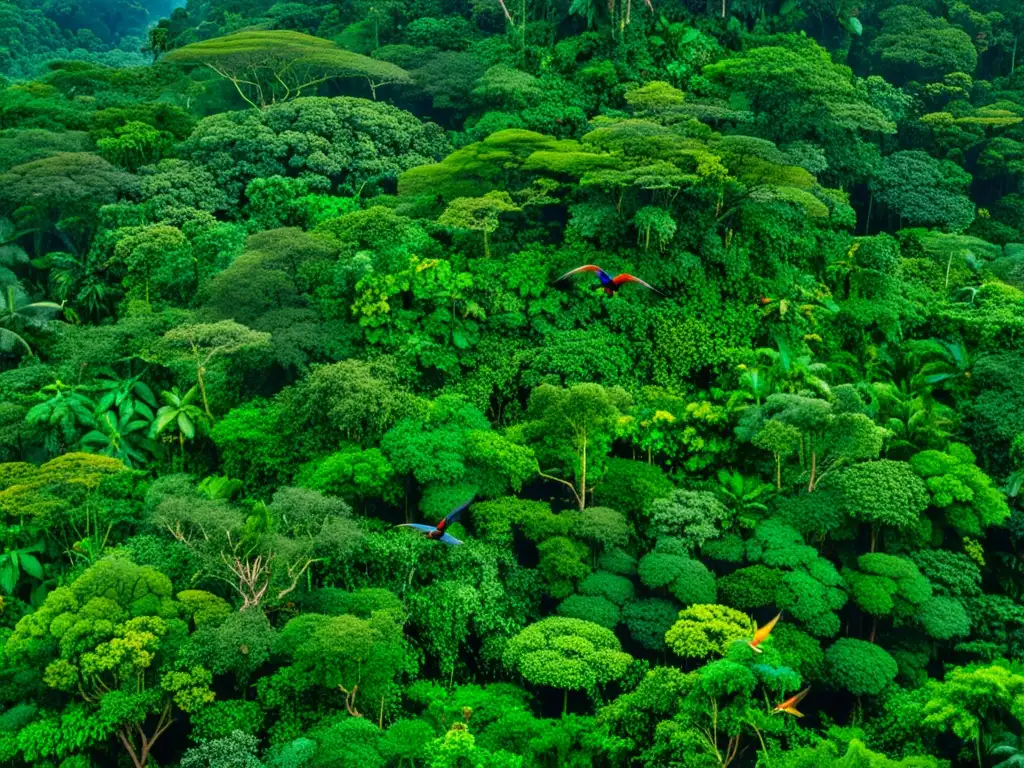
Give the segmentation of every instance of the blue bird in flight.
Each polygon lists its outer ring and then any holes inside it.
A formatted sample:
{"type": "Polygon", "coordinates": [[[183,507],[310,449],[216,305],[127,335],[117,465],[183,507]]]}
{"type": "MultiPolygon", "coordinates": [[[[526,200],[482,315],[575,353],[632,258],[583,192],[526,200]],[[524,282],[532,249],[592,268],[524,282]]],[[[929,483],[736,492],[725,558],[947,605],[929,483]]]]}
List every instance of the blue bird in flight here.
{"type": "Polygon", "coordinates": [[[461,513],[473,503],[472,499],[451,512],[435,526],[423,524],[411,523],[402,524],[396,527],[409,527],[419,531],[423,532],[428,539],[440,541],[450,546],[459,545],[464,543],[447,533],[447,529],[450,524],[460,519],[461,513]]]}

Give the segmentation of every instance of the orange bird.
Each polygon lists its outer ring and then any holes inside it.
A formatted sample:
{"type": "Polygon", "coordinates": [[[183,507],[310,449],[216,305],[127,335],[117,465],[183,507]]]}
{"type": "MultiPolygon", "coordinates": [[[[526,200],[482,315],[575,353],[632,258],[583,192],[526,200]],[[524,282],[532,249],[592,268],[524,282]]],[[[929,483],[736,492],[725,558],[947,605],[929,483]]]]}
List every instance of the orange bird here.
{"type": "Polygon", "coordinates": [[[773,714],[783,712],[790,714],[796,717],[803,717],[804,715],[796,709],[796,705],[802,701],[810,691],[810,686],[773,708],[773,714]]]}
{"type": "Polygon", "coordinates": [[[748,642],[748,646],[757,653],[763,653],[759,647],[769,636],[772,630],[781,617],[781,611],[776,617],[762,627],[757,629],[752,640],[748,642]]]}

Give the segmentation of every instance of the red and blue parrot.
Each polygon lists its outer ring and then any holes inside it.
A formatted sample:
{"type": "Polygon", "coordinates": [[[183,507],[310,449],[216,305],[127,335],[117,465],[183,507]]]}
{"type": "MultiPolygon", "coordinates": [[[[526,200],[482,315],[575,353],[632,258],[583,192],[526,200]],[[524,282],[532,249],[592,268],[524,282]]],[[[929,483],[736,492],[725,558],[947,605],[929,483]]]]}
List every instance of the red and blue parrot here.
{"type": "Polygon", "coordinates": [[[603,290],[608,297],[614,296],[617,291],[627,282],[637,283],[657,293],[662,293],[641,279],[629,274],[625,273],[612,277],[600,267],[593,265],[584,265],[568,272],[554,282],[560,282],[573,275],[580,272],[595,272],[600,280],[599,284],[594,286],[592,290],[603,290]]]}
{"type": "Polygon", "coordinates": [[[434,540],[438,540],[450,546],[459,545],[463,543],[446,532],[449,525],[453,522],[459,520],[461,513],[473,503],[472,499],[451,512],[435,526],[412,523],[402,524],[395,527],[409,527],[417,530],[423,532],[428,539],[434,540]]]}

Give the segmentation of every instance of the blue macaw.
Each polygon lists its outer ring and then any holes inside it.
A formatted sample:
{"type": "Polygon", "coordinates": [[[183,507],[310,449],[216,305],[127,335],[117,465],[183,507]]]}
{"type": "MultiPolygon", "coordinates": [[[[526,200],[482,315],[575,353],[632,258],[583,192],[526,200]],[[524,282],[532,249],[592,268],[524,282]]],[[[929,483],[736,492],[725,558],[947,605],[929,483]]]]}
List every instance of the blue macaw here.
{"type": "Polygon", "coordinates": [[[473,503],[472,499],[454,510],[435,526],[412,523],[402,524],[396,527],[409,527],[425,533],[427,539],[438,540],[448,545],[459,545],[463,543],[446,532],[447,527],[453,522],[459,520],[461,513],[473,503]]]}

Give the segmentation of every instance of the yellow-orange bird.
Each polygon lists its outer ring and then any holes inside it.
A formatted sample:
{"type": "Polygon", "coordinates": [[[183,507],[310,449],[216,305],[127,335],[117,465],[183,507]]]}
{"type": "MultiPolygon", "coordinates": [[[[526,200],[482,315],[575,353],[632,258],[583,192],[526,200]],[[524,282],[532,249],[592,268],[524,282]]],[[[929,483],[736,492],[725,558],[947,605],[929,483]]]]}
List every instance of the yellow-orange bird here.
{"type": "Polygon", "coordinates": [[[785,712],[796,717],[803,717],[804,715],[796,709],[796,705],[803,700],[810,690],[810,686],[778,705],[773,709],[773,713],[785,712]]]}
{"type": "Polygon", "coordinates": [[[757,629],[752,640],[748,642],[748,646],[757,653],[763,653],[759,647],[769,636],[772,630],[781,617],[781,611],[776,617],[762,627],[757,629]]]}

